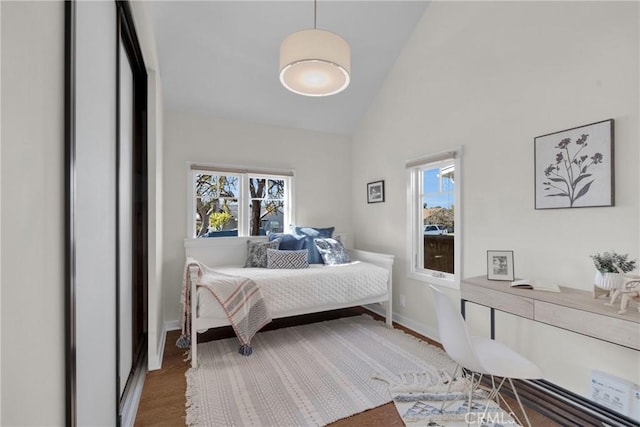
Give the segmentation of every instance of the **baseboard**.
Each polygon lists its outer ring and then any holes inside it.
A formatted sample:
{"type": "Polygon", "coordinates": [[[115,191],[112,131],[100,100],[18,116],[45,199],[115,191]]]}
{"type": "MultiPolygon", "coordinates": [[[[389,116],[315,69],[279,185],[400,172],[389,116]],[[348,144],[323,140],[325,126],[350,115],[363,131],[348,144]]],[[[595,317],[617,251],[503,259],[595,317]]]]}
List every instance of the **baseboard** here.
{"type": "MultiPolygon", "coordinates": [[[[415,321],[397,313],[392,313],[392,320],[397,323],[420,334],[425,337],[435,341],[440,342],[439,335],[435,330],[420,322],[415,321]]],[[[383,307],[376,304],[372,304],[364,306],[366,309],[384,317],[385,313],[383,307]]]]}
{"type": "Polygon", "coordinates": [[[378,302],[377,304],[373,304],[365,305],[363,307],[370,311],[374,312],[374,313],[384,317],[385,315],[384,309],[382,307],[378,302]]]}
{"type": "MultiPolygon", "coordinates": [[[[549,382],[544,380],[514,380],[515,384],[521,399],[526,406],[544,415],[556,423],[563,426],[595,426],[638,427],[638,422],[628,417],[613,411],[588,399],[549,382]]],[[[508,396],[513,397],[510,387],[504,387],[503,392],[508,396]]]]}
{"type": "Polygon", "coordinates": [[[163,361],[164,351],[166,344],[166,340],[167,332],[181,329],[180,321],[176,320],[174,321],[170,321],[164,322],[163,327],[158,344],[156,351],[157,357],[154,361],[149,357],[148,368],[149,371],[157,370],[161,369],[163,361]]]}
{"type": "Polygon", "coordinates": [[[434,341],[440,342],[439,335],[437,331],[424,324],[420,322],[417,322],[404,316],[397,314],[393,314],[394,321],[395,321],[403,326],[412,330],[434,341]]]}
{"type": "Polygon", "coordinates": [[[168,321],[164,322],[164,327],[165,333],[169,331],[177,330],[181,330],[181,325],[179,320],[171,320],[173,321],[168,321]]]}
{"type": "Polygon", "coordinates": [[[161,332],[156,350],[156,357],[154,358],[149,357],[148,364],[148,370],[153,371],[161,369],[163,361],[164,351],[166,344],[166,336],[168,331],[177,330],[181,330],[180,322],[176,320],[174,321],[170,321],[164,322],[162,331],[161,332]]]}
{"type": "Polygon", "coordinates": [[[149,357],[148,366],[148,370],[152,371],[161,369],[163,360],[165,346],[166,344],[166,337],[167,333],[166,324],[164,324],[161,332],[159,341],[156,350],[156,357],[154,358],[149,357]]]}

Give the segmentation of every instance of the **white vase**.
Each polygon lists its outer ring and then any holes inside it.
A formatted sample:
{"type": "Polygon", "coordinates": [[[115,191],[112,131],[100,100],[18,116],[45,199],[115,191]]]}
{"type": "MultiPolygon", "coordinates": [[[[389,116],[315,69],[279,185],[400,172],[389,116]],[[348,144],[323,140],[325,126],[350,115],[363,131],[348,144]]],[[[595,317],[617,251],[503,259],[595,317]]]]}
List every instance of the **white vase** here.
{"type": "Polygon", "coordinates": [[[599,272],[601,271],[596,271],[595,280],[595,285],[601,289],[610,290],[618,289],[622,288],[624,276],[619,273],[609,273],[611,272],[603,273],[599,272]]]}

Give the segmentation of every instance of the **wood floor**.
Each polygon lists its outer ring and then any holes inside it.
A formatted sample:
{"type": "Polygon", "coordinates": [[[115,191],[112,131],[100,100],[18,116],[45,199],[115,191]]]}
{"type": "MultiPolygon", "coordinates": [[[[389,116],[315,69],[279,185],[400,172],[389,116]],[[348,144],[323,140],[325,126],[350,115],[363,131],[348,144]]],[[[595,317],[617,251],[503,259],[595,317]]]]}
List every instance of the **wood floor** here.
{"type": "MultiPolygon", "coordinates": [[[[171,331],[167,335],[162,369],[147,373],[135,424],[137,426],[185,426],[185,401],[186,384],[185,373],[189,367],[189,362],[184,361],[185,350],[177,348],[174,344],[179,335],[179,331],[171,331]]],[[[329,426],[336,427],[352,427],[356,426],[379,427],[392,427],[404,425],[393,404],[393,402],[338,421],[329,426]]],[[[310,323],[344,316],[361,314],[365,309],[356,308],[333,312],[301,316],[294,318],[276,320],[264,329],[275,329],[305,323],[310,323]]],[[[201,342],[214,339],[220,339],[233,336],[232,328],[221,328],[200,335],[201,342]]],[[[528,409],[527,413],[534,427],[552,427],[558,425],[542,415],[528,409]]],[[[399,325],[394,326],[415,336],[434,345],[439,345],[424,337],[399,325]]],[[[516,407],[515,401],[511,406],[516,407]]]]}

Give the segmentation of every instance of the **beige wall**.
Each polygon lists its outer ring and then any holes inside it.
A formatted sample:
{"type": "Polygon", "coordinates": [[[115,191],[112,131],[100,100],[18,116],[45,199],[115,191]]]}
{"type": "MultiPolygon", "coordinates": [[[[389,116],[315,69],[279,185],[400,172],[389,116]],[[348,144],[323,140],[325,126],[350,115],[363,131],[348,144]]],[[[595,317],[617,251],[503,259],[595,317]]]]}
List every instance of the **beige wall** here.
{"type": "MultiPolygon", "coordinates": [[[[390,218],[406,218],[406,180],[404,164],[410,159],[462,145],[462,223],[463,259],[462,276],[486,275],[486,249],[514,249],[516,275],[588,290],[595,274],[589,254],[614,249],[638,259],[639,213],[639,104],[638,67],[639,57],[638,2],[435,2],[431,3],[361,125],[353,140],[353,221],[356,247],[397,254],[394,270],[394,311],[400,320],[435,336],[437,325],[427,284],[407,279],[406,226],[403,220],[393,222],[390,218]],[[533,137],[610,118],[615,118],[615,157],[616,207],[602,208],[533,210],[533,137]],[[361,188],[372,179],[385,179],[387,202],[368,206],[361,188]],[[404,309],[398,303],[400,294],[406,296],[407,305],[404,309]]],[[[638,352],[505,315],[498,317],[497,336],[534,359],[542,366],[548,379],[577,392],[587,395],[590,369],[597,368],[640,384],[638,352]]],[[[488,333],[488,310],[471,307],[469,319],[474,331],[488,333]]],[[[457,291],[447,292],[454,299],[460,298],[457,291]]]]}
{"type": "Polygon", "coordinates": [[[1,363],[2,425],[57,426],[64,425],[64,368],[64,248],[63,243],[64,221],[63,173],[64,164],[63,121],[64,21],[62,2],[1,2],[1,25],[2,87],[1,100],[2,122],[1,191],[2,265],[1,278],[2,350],[1,363]]]}
{"type": "Polygon", "coordinates": [[[296,224],[311,226],[335,226],[338,231],[350,232],[351,226],[351,170],[351,155],[350,140],[342,136],[268,126],[189,113],[166,111],[165,116],[164,180],[163,243],[163,290],[165,321],[175,321],[179,319],[180,293],[184,263],[184,252],[183,239],[187,237],[187,165],[189,161],[222,165],[246,166],[261,169],[294,170],[295,214],[296,224]]]}

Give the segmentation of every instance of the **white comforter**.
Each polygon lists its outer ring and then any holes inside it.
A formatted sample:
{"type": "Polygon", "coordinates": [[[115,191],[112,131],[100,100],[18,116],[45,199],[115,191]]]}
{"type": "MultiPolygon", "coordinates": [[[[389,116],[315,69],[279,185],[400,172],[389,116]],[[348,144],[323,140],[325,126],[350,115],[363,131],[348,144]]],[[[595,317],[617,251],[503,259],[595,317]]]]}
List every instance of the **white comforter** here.
{"type": "MultiPolygon", "coordinates": [[[[387,269],[365,262],[356,261],[351,263],[333,266],[312,265],[307,269],[274,269],[231,267],[217,267],[213,269],[226,274],[247,277],[255,281],[259,286],[266,304],[274,318],[281,314],[309,307],[323,307],[378,297],[386,296],[388,291],[387,285],[389,273],[387,269]]],[[[219,303],[207,289],[198,288],[198,317],[227,318],[219,303]]]]}

